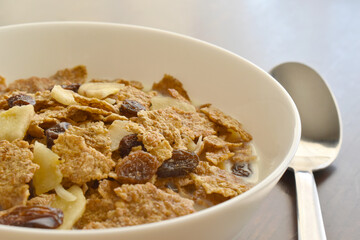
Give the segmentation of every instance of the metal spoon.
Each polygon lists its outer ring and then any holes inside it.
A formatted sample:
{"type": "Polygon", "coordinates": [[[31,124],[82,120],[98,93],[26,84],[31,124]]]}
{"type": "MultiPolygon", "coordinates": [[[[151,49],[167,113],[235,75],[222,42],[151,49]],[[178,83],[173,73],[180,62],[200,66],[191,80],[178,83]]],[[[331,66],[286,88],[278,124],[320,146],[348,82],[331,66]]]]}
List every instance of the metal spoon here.
{"type": "Polygon", "coordinates": [[[302,127],[302,132],[300,144],[297,152],[289,167],[294,170],[297,194],[298,232],[298,240],[321,240],[326,239],[326,237],[317,190],[312,171],[314,171],[328,167],[335,159],[339,151],[342,140],[342,129],[340,115],[335,99],[324,80],[312,68],[300,63],[291,62],[282,64],[272,69],[270,73],[288,92],[293,99],[298,109],[300,115],[302,127]]]}

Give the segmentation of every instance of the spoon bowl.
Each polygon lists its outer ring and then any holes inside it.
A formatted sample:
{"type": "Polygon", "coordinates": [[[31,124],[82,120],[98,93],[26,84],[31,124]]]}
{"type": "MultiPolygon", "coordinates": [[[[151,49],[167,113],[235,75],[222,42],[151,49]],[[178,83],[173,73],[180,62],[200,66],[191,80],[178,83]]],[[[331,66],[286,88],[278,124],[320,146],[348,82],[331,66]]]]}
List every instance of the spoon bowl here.
{"type": "Polygon", "coordinates": [[[299,239],[308,240],[326,239],[317,191],[312,171],[320,170],[329,166],[336,158],[340,149],[342,138],[342,128],[340,114],[334,97],[326,83],[319,74],[309,67],[303,64],[294,62],[279,65],[269,72],[287,91],[293,99],[298,109],[300,115],[302,128],[301,138],[299,147],[294,158],[290,163],[289,167],[294,170],[297,190],[298,217],[299,239]]]}

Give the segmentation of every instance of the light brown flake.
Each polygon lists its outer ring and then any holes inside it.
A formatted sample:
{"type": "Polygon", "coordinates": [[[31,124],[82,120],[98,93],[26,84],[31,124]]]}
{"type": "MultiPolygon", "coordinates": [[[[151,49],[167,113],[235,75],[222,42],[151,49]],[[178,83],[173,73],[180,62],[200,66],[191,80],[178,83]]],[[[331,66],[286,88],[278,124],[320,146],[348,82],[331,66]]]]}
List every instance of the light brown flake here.
{"type": "Polygon", "coordinates": [[[89,107],[87,106],[74,105],[70,105],[67,109],[67,114],[66,114],[68,118],[76,122],[93,121],[100,121],[104,119],[106,117],[112,114],[113,113],[102,109],[89,107]]]}
{"type": "Polygon", "coordinates": [[[209,163],[201,161],[195,171],[195,173],[190,173],[191,177],[194,181],[197,187],[203,187],[206,193],[209,194],[217,193],[225,197],[234,197],[248,190],[252,186],[240,178],[230,173],[215,166],[210,166],[209,163]]]}
{"type": "Polygon", "coordinates": [[[83,137],[85,140],[86,145],[91,147],[102,153],[106,156],[107,156],[111,153],[110,148],[111,142],[110,137],[109,137],[107,128],[105,127],[103,122],[91,122],[83,124],[79,127],[75,126],[71,126],[68,130],[66,130],[67,133],[83,137]]]}
{"type": "Polygon", "coordinates": [[[54,75],[49,78],[53,80],[54,80],[57,85],[65,84],[69,82],[70,83],[83,83],[86,81],[87,75],[87,70],[85,66],[81,65],[68,69],[68,68],[61,70],[57,71],[54,75]]]}
{"type": "Polygon", "coordinates": [[[125,184],[118,188],[114,189],[115,193],[119,196],[120,200],[116,202],[116,209],[107,214],[108,219],[101,222],[93,222],[84,227],[87,229],[111,227],[116,227],[129,226],[161,221],[189,214],[195,212],[194,205],[194,201],[180,197],[178,194],[165,192],[165,191],[158,189],[151,183],[143,184],[129,185],[125,184]]]}
{"type": "Polygon", "coordinates": [[[3,93],[6,89],[7,87],[6,83],[6,79],[0,75],[0,93],[3,93]]]}
{"type": "Polygon", "coordinates": [[[54,194],[42,194],[33,198],[28,201],[27,201],[26,205],[29,206],[50,206],[52,202],[56,199],[56,195],[54,194]]]}
{"type": "Polygon", "coordinates": [[[177,79],[170,75],[166,74],[165,74],[161,81],[153,84],[152,89],[157,91],[164,95],[169,95],[168,89],[174,89],[182,96],[189,101],[190,101],[190,99],[185,89],[183,88],[183,84],[177,79]]]}
{"type": "Polygon", "coordinates": [[[18,205],[25,205],[29,194],[29,186],[26,184],[29,183],[33,176],[35,172],[39,167],[38,165],[32,162],[33,155],[29,148],[29,144],[26,142],[21,140],[17,140],[11,143],[3,139],[0,143],[0,208],[5,209],[18,205]]]}
{"type": "Polygon", "coordinates": [[[103,180],[101,180],[98,187],[98,191],[102,198],[107,199],[117,200],[118,198],[119,197],[115,194],[114,189],[120,187],[120,185],[118,182],[105,179],[103,180]]]}
{"type": "Polygon", "coordinates": [[[189,100],[184,97],[176,90],[172,88],[170,88],[168,89],[168,93],[172,98],[179,99],[177,100],[183,101],[187,103],[191,104],[189,100]]]}
{"type": "Polygon", "coordinates": [[[228,115],[227,115],[220,110],[214,107],[210,106],[209,107],[205,107],[200,109],[200,111],[204,113],[208,116],[210,120],[216,123],[229,129],[235,130],[235,131],[239,132],[241,136],[243,141],[247,142],[251,140],[252,138],[253,137],[242,128],[242,124],[232,117],[228,115]]]}
{"type": "Polygon", "coordinates": [[[95,223],[100,223],[105,222],[108,218],[108,213],[109,211],[113,211],[115,208],[115,204],[113,200],[109,199],[97,198],[92,197],[87,199],[85,211],[82,216],[76,223],[74,227],[78,229],[88,228],[92,228],[91,225],[95,223]]]}
{"type": "Polygon", "coordinates": [[[204,143],[206,148],[209,149],[220,149],[225,147],[234,148],[242,147],[243,143],[234,143],[228,142],[220,138],[216,135],[211,135],[203,138],[204,143]]]}
{"type": "Polygon", "coordinates": [[[97,189],[97,192],[88,197],[87,200],[85,212],[76,224],[75,227],[81,229],[85,226],[92,222],[99,222],[106,221],[108,217],[108,212],[115,209],[115,203],[119,198],[114,191],[115,188],[120,187],[120,184],[115,181],[112,181],[105,179],[101,180],[97,189]]]}
{"type": "Polygon", "coordinates": [[[157,157],[157,159],[161,162],[162,162],[172,157],[172,150],[173,150],[169,143],[159,132],[150,130],[149,131],[145,131],[143,132],[139,135],[138,136],[144,145],[148,152],[157,157]]]}
{"type": "Polygon", "coordinates": [[[186,149],[185,142],[181,139],[188,137],[192,140],[201,136],[206,136],[211,135],[217,133],[214,129],[214,124],[200,114],[196,112],[186,112],[182,110],[172,107],[150,111],[141,111],[138,113],[138,117],[137,121],[142,125],[148,130],[159,131],[171,144],[174,148],[181,149],[186,149]]]}
{"type": "Polygon", "coordinates": [[[47,108],[53,108],[59,106],[61,106],[61,104],[60,104],[51,97],[51,92],[48,90],[44,90],[46,91],[40,91],[35,93],[34,97],[35,97],[36,104],[34,107],[36,112],[40,111],[47,108]]]}
{"type": "Polygon", "coordinates": [[[24,91],[30,93],[35,93],[38,91],[44,91],[49,90],[55,85],[67,84],[74,83],[83,83],[86,79],[87,75],[85,66],[78,66],[71,69],[66,69],[58,71],[57,73],[49,78],[39,77],[32,77],[25,79],[20,79],[16,80],[8,85],[7,91],[15,90],[24,91]]]}
{"type": "Polygon", "coordinates": [[[231,159],[232,162],[250,162],[255,160],[257,158],[253,154],[251,145],[246,144],[241,148],[235,151],[235,154],[231,159]]]}
{"type": "Polygon", "coordinates": [[[124,116],[118,115],[120,114],[111,113],[111,114],[103,118],[102,121],[106,123],[111,123],[116,120],[129,120],[124,116]]]}
{"type": "Polygon", "coordinates": [[[75,101],[81,105],[90,107],[95,108],[101,109],[106,111],[115,113],[119,111],[114,107],[114,106],[103,100],[102,100],[95,98],[90,98],[77,94],[73,94],[75,101]]]}
{"type": "Polygon", "coordinates": [[[120,90],[115,96],[118,102],[119,108],[120,106],[122,101],[127,100],[125,99],[134,100],[140,103],[147,108],[148,110],[151,104],[151,98],[156,95],[156,92],[151,92],[147,93],[134,87],[130,86],[126,86],[120,89],[120,90]]]}
{"type": "Polygon", "coordinates": [[[29,77],[31,78],[24,79],[20,79],[16,80],[8,85],[7,91],[17,90],[22,91],[24,91],[30,93],[35,93],[38,91],[43,91],[48,90],[53,86],[55,85],[55,80],[49,79],[49,78],[29,77]]]}
{"type": "Polygon", "coordinates": [[[215,150],[211,152],[209,151],[205,153],[205,156],[207,160],[215,165],[217,165],[231,158],[234,154],[232,151],[231,153],[229,149],[226,145],[226,147],[218,149],[215,150]]]}
{"type": "Polygon", "coordinates": [[[87,145],[85,140],[83,137],[74,135],[66,132],[64,134],[60,134],[57,140],[54,141],[55,145],[52,147],[52,151],[59,155],[63,161],[60,165],[60,169],[64,177],[67,178],[74,183],[81,185],[91,180],[99,180],[105,178],[107,178],[109,173],[115,165],[111,158],[104,155],[95,149],[87,145]]]}
{"type": "Polygon", "coordinates": [[[207,160],[215,165],[217,165],[229,159],[234,156],[234,152],[230,151],[230,148],[238,148],[244,144],[242,143],[232,143],[225,141],[217,136],[215,135],[212,135],[208,136],[203,139],[204,145],[205,158],[207,160]]]}

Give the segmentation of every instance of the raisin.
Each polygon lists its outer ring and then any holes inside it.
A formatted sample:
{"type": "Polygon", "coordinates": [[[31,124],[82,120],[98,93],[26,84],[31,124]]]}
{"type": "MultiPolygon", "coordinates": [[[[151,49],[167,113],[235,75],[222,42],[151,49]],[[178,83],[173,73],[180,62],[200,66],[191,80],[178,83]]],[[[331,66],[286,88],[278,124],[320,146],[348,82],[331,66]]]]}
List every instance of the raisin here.
{"type": "Polygon", "coordinates": [[[0,215],[0,224],[15,226],[27,227],[34,228],[42,228],[53,229],[59,227],[63,222],[63,212],[59,209],[49,207],[45,206],[19,206],[6,210],[5,214],[0,215]]]}
{"type": "Polygon", "coordinates": [[[8,104],[10,108],[14,107],[15,106],[31,105],[35,105],[36,103],[35,99],[31,96],[23,94],[19,94],[14,96],[13,96],[7,99],[8,104]]]}
{"type": "Polygon", "coordinates": [[[68,129],[71,124],[67,122],[62,122],[46,130],[45,133],[47,141],[47,147],[51,149],[51,148],[54,144],[54,140],[56,140],[57,139],[59,134],[63,133],[68,129]]]}
{"type": "Polygon", "coordinates": [[[157,173],[158,177],[162,178],[171,177],[176,177],[185,176],[190,173],[194,171],[197,166],[199,162],[199,158],[194,152],[190,152],[185,150],[174,150],[171,158],[163,162],[163,164],[158,168],[157,173]]]}
{"type": "Polygon", "coordinates": [[[138,141],[137,134],[132,134],[124,136],[120,142],[119,147],[119,153],[122,158],[123,158],[128,155],[131,151],[132,148],[138,146],[142,146],[142,148],[145,152],[145,150],[144,146],[142,142],[138,141]]]}
{"type": "Polygon", "coordinates": [[[233,174],[238,176],[245,177],[249,177],[252,173],[252,171],[250,167],[249,163],[248,163],[242,162],[244,163],[236,163],[232,166],[232,170],[231,168],[233,174]]]}
{"type": "Polygon", "coordinates": [[[116,165],[115,171],[118,177],[118,180],[122,183],[131,183],[129,184],[145,183],[151,179],[154,176],[159,165],[157,158],[149,153],[139,150],[141,151],[136,151],[131,153],[116,165]]]}
{"type": "Polygon", "coordinates": [[[70,90],[77,93],[79,88],[80,88],[81,84],[79,83],[71,83],[73,84],[64,85],[60,85],[63,89],[70,90]]]}
{"type": "Polygon", "coordinates": [[[120,107],[120,114],[125,116],[129,118],[132,117],[136,117],[138,112],[142,110],[146,110],[146,108],[140,103],[134,100],[130,100],[126,99],[126,101],[125,99],[120,107]]]}

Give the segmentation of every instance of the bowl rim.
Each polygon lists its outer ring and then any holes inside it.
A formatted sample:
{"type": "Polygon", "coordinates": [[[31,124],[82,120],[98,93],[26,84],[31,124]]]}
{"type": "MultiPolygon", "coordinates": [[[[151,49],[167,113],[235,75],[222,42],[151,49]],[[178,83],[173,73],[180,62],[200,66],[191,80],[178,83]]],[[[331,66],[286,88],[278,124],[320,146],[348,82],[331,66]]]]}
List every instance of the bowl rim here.
{"type": "Polygon", "coordinates": [[[249,65],[270,79],[272,79],[274,84],[278,87],[289,102],[291,106],[292,113],[295,119],[295,124],[293,134],[294,135],[291,146],[281,163],[271,173],[249,190],[233,198],[219,204],[191,214],[157,222],[132,226],[118,228],[98,229],[90,229],[86,231],[78,229],[70,230],[42,229],[20,227],[4,225],[0,225],[0,232],[27,233],[45,234],[49,236],[53,235],[72,236],[80,235],[84,236],[88,234],[95,235],[100,235],[116,233],[120,234],[124,232],[144,231],[150,228],[162,228],[175,224],[179,224],[189,218],[193,219],[198,218],[202,218],[207,215],[213,214],[230,205],[237,201],[248,198],[258,192],[265,188],[276,178],[280,178],[288,166],[295,154],[300,142],[301,132],[301,126],[300,117],[295,103],[285,89],[268,73],[250,61],[230,51],[211,43],[189,36],[182,34],[156,28],[137,25],[119,23],[90,21],[48,21],[44,22],[36,22],[24,23],[0,26],[0,33],[8,31],[19,30],[34,27],[66,26],[73,27],[99,27],[99,26],[116,28],[129,29],[151,32],[157,34],[161,34],[165,36],[171,36],[182,40],[196,42],[217,50],[236,58],[249,65]]]}

